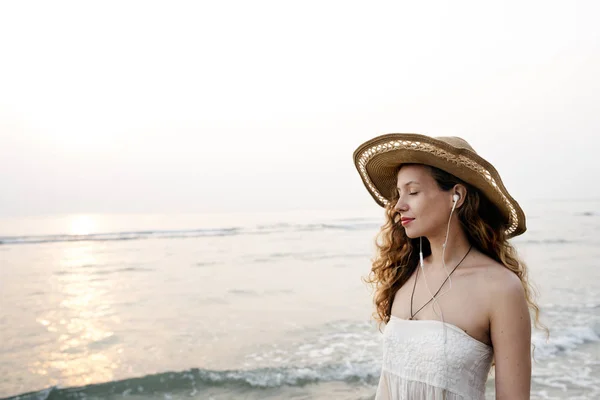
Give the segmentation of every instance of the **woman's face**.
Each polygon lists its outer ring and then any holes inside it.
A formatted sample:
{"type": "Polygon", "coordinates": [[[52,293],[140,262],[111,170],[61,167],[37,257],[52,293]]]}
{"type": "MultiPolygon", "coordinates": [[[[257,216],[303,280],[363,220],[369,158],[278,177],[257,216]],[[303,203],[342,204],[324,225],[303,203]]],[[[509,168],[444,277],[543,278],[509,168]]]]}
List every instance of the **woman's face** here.
{"type": "Polygon", "coordinates": [[[417,238],[421,236],[430,237],[445,234],[446,229],[452,206],[453,190],[445,191],[441,190],[431,174],[429,169],[422,165],[407,165],[401,167],[397,175],[397,190],[399,194],[399,198],[395,208],[401,214],[403,226],[409,238],[417,238]]]}

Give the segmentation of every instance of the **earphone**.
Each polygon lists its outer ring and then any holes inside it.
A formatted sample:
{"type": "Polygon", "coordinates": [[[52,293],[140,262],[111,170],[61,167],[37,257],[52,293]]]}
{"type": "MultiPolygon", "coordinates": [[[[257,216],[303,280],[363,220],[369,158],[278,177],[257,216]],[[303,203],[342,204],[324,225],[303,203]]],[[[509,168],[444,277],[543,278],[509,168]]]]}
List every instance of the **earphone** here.
{"type": "Polygon", "coordinates": [[[445,271],[448,277],[449,285],[449,289],[445,292],[442,292],[439,297],[443,295],[448,291],[450,291],[452,287],[452,281],[447,269],[445,262],[445,252],[447,245],[450,228],[451,219],[456,207],[457,203],[461,196],[456,192],[453,196],[453,204],[448,223],[445,240],[442,246],[442,263],[445,271]]]}
{"type": "MultiPolygon", "coordinates": [[[[456,192],[453,196],[453,205],[448,223],[448,226],[446,234],[446,238],[444,243],[442,246],[443,249],[445,249],[447,243],[449,230],[450,228],[450,223],[452,215],[456,207],[456,204],[460,198],[460,195],[456,192]]],[[[422,238],[420,238],[420,249],[419,253],[420,259],[420,264],[422,268],[424,263],[422,251],[422,238]]],[[[444,257],[442,257],[442,260],[444,264],[445,264],[444,257]]],[[[445,269],[445,265],[444,266],[445,269]]]]}
{"type": "Polygon", "coordinates": [[[453,200],[453,204],[448,223],[445,240],[442,246],[442,263],[448,278],[449,284],[449,289],[438,296],[433,295],[427,283],[427,280],[425,274],[424,263],[422,249],[422,235],[420,238],[419,244],[420,250],[419,248],[420,265],[424,275],[424,282],[433,300],[433,311],[437,314],[435,308],[436,304],[439,308],[441,320],[444,328],[444,357],[446,370],[445,377],[447,383],[448,377],[448,365],[446,351],[447,336],[445,323],[442,309],[438,302],[438,298],[445,294],[447,292],[451,290],[452,286],[452,281],[447,269],[445,262],[445,252],[449,234],[452,217],[460,197],[459,193],[455,193],[452,198],[453,200]]]}
{"type": "MultiPolygon", "coordinates": [[[[449,284],[449,289],[437,296],[433,295],[427,283],[427,280],[425,275],[424,262],[422,250],[422,237],[420,237],[419,254],[420,262],[420,266],[423,272],[425,279],[425,284],[429,293],[433,300],[434,308],[433,308],[435,313],[435,306],[437,302],[437,299],[452,289],[452,281],[445,262],[445,252],[448,240],[449,233],[451,220],[456,207],[457,203],[460,198],[460,194],[456,193],[453,196],[453,204],[448,223],[445,240],[442,246],[442,264],[447,275],[449,284]]],[[[443,314],[440,306],[440,310],[442,321],[444,321],[443,314]]]]}

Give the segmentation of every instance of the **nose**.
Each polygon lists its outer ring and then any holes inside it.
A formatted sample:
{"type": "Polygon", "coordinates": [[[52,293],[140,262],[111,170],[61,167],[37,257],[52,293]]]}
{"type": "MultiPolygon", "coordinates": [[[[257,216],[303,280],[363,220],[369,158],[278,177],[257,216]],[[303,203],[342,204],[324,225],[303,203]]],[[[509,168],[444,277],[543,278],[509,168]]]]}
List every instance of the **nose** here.
{"type": "Polygon", "coordinates": [[[396,205],[394,206],[394,210],[399,212],[403,212],[407,211],[408,207],[406,203],[401,199],[403,198],[399,198],[397,201],[396,205]]]}

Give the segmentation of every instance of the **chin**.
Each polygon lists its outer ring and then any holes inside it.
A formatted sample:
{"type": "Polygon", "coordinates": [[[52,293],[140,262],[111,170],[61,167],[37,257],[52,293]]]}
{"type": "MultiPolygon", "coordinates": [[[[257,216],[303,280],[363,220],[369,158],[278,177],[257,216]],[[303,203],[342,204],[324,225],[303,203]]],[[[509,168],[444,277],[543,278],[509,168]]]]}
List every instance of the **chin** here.
{"type": "Polygon", "coordinates": [[[413,239],[418,238],[423,235],[417,234],[419,233],[415,230],[409,229],[405,229],[405,233],[408,238],[413,239]]]}

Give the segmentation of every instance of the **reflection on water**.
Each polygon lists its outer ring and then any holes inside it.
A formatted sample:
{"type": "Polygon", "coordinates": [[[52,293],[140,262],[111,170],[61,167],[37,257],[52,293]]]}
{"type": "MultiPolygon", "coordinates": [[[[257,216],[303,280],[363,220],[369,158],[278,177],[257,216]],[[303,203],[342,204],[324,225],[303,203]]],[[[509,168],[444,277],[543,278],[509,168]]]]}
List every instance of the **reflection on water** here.
{"type": "Polygon", "coordinates": [[[38,360],[30,364],[29,370],[35,374],[56,376],[54,385],[60,381],[61,385],[77,386],[95,382],[113,380],[114,370],[119,367],[118,355],[123,349],[115,349],[116,339],[113,331],[106,326],[107,319],[118,324],[118,318],[112,315],[112,311],[108,281],[92,281],[91,276],[97,268],[103,268],[97,257],[96,243],[65,247],[60,264],[65,273],[57,276],[52,291],[60,296],[59,306],[49,310],[37,318],[37,322],[50,332],[58,344],[42,350],[38,360]]]}

